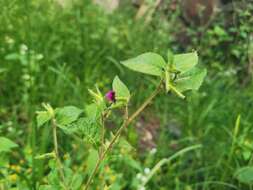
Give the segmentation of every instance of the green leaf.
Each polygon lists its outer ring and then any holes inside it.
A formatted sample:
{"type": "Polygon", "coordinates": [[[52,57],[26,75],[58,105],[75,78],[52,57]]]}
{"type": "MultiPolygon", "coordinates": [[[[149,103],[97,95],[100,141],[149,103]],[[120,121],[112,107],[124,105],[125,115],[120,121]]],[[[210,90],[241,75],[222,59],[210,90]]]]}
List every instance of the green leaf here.
{"type": "Polygon", "coordinates": [[[12,149],[18,147],[18,145],[9,139],[4,137],[0,137],[0,152],[8,152],[12,149]]]}
{"type": "Polygon", "coordinates": [[[189,90],[198,90],[202,83],[205,77],[207,72],[206,69],[203,69],[195,68],[190,71],[181,75],[179,75],[179,78],[175,81],[175,85],[176,89],[180,92],[183,92],[189,90]]]}
{"type": "Polygon", "coordinates": [[[58,185],[57,187],[50,185],[41,185],[40,187],[39,185],[39,190],[55,190],[59,189],[58,185]]]}
{"type": "Polygon", "coordinates": [[[166,66],[166,63],[163,58],[159,55],[155,53],[148,52],[140,55],[134,58],[129,59],[120,63],[132,70],[143,73],[157,76],[161,76],[163,74],[163,70],[166,66]]]}
{"type": "Polygon", "coordinates": [[[96,119],[95,121],[88,118],[83,118],[78,121],[79,128],[80,128],[83,135],[84,135],[84,139],[90,143],[96,146],[98,143],[99,145],[101,131],[101,127],[98,121],[96,119]]]}
{"type": "Polygon", "coordinates": [[[37,126],[40,127],[50,120],[52,116],[51,115],[49,112],[45,111],[39,111],[41,112],[37,112],[37,117],[36,118],[37,122],[37,126]]]}
{"type": "Polygon", "coordinates": [[[85,113],[87,117],[94,120],[100,118],[100,117],[102,113],[105,108],[105,106],[104,105],[100,105],[93,103],[94,104],[90,104],[85,107],[85,113]]]}
{"type": "Polygon", "coordinates": [[[124,155],[124,157],[122,158],[125,164],[125,165],[129,166],[129,167],[134,169],[140,172],[142,171],[142,169],[141,164],[129,156],[128,155],[124,155]]]}
{"type": "Polygon", "coordinates": [[[71,186],[73,190],[77,190],[81,189],[81,187],[83,179],[82,175],[78,174],[74,174],[72,178],[71,186]]]}
{"type": "Polygon", "coordinates": [[[122,185],[119,185],[123,183],[118,182],[114,182],[113,184],[109,186],[109,189],[112,190],[121,190],[122,189],[122,185]]]}
{"type": "Polygon", "coordinates": [[[65,106],[67,107],[59,108],[58,107],[55,111],[56,113],[56,120],[59,125],[68,125],[77,120],[80,115],[83,111],[80,109],[76,107],[72,106],[65,106]]]}
{"type": "Polygon", "coordinates": [[[67,167],[66,165],[64,168],[63,166],[65,177],[65,183],[67,186],[71,186],[72,178],[74,174],[71,168],[67,167]]]}
{"type": "Polygon", "coordinates": [[[225,30],[219,26],[215,26],[213,31],[215,31],[213,32],[219,36],[226,36],[227,34],[225,30]]]}
{"type": "Polygon", "coordinates": [[[91,144],[95,145],[95,146],[99,144],[101,131],[101,126],[98,120],[99,119],[94,119],[86,117],[81,117],[75,122],[68,126],[63,128],[67,133],[73,133],[78,132],[78,134],[82,134],[84,136],[84,140],[85,140],[91,144]]]}
{"type": "Polygon", "coordinates": [[[197,52],[194,52],[192,53],[178,54],[174,55],[174,62],[173,62],[175,69],[181,72],[182,73],[186,72],[193,68],[198,62],[198,57],[197,52]]]}
{"type": "Polygon", "coordinates": [[[237,178],[241,183],[252,184],[253,184],[253,167],[243,167],[239,169],[235,172],[235,178],[237,178]]]}
{"type": "MultiPolygon", "coordinates": [[[[56,190],[58,186],[58,189],[60,189],[60,182],[58,172],[56,168],[52,168],[50,172],[47,177],[48,181],[49,184],[53,186],[51,186],[52,188],[52,190],[56,190]]],[[[50,160],[53,161],[55,160],[50,160]]]]}
{"type": "Polygon", "coordinates": [[[99,155],[97,150],[93,149],[90,149],[89,155],[86,162],[87,163],[87,167],[85,172],[89,177],[92,173],[94,168],[95,168],[97,160],[99,159],[99,155]]]}
{"type": "Polygon", "coordinates": [[[113,90],[114,90],[116,94],[116,98],[124,98],[128,100],[130,97],[130,93],[126,85],[120,80],[118,76],[116,76],[113,81],[113,90]]]}

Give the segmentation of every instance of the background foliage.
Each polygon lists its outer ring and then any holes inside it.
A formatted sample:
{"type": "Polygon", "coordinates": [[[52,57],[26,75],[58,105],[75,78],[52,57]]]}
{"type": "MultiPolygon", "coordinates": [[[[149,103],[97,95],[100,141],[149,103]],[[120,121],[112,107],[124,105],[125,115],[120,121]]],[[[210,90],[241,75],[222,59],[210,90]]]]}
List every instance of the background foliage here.
{"type": "MultiPolygon", "coordinates": [[[[168,0],[154,12],[150,21],[146,23],[145,16],[139,19],[134,18],[138,10],[130,3],[125,3],[111,14],[106,13],[102,8],[88,1],[77,0],[64,6],[50,0],[38,0],[8,1],[0,0],[0,168],[0,189],[39,189],[39,184],[55,183],[53,174],[48,171],[54,171],[54,165],[48,160],[35,159],[36,155],[52,151],[51,131],[46,127],[37,129],[35,110],[41,110],[41,102],[49,102],[54,107],[73,105],[84,108],[89,98],[87,88],[92,88],[95,83],[105,92],[110,89],[111,82],[116,74],[130,87],[130,91],[136,91],[132,110],[154,89],[155,78],[145,76],[133,77],[133,73],[122,68],[118,62],[151,50],[166,57],[168,49],[173,52],[179,53],[197,50],[200,58],[200,64],[208,69],[208,75],[199,92],[191,93],[186,101],[179,100],[170,95],[166,99],[158,98],[142,117],[133,125],[114,151],[104,171],[99,174],[94,184],[94,188],[101,189],[106,185],[113,184],[111,189],[136,189],[137,185],[153,166],[162,159],[169,157],[179,150],[189,145],[202,144],[202,148],[186,154],[163,166],[147,185],[147,189],[248,189],[252,189],[252,165],[253,133],[252,129],[253,115],[252,107],[253,103],[252,73],[253,53],[252,37],[253,27],[252,17],[253,5],[248,1],[230,1],[222,6],[205,26],[185,19],[179,1],[168,0]]],[[[72,169],[68,171],[70,183],[76,184],[76,190],[82,178],[86,178],[91,172],[97,154],[95,150],[87,151],[87,145],[60,132],[60,152],[69,152],[64,157],[66,166],[72,169]]],[[[107,125],[113,131],[119,122],[116,118],[107,125]]]]}

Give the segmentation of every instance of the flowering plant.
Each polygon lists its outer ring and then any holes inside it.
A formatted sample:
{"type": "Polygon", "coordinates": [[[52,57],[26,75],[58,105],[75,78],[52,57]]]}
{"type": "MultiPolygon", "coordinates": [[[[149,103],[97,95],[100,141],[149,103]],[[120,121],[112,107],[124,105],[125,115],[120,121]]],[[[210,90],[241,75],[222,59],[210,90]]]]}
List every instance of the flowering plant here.
{"type": "MultiPolygon", "coordinates": [[[[60,187],[64,189],[71,189],[70,185],[73,181],[66,180],[66,172],[62,163],[58,149],[57,130],[58,128],[63,130],[66,134],[73,134],[84,140],[98,150],[99,154],[96,164],[86,182],[84,183],[79,183],[79,189],[81,188],[85,190],[89,189],[94,178],[106,157],[113,148],[121,134],[152,101],[159,93],[163,91],[167,93],[171,92],[181,98],[185,98],[184,92],[190,90],[198,90],[206,74],[206,70],[196,67],[198,61],[198,57],[196,52],[172,55],[169,51],[166,63],[163,57],[155,53],[148,52],[140,55],[136,57],[122,62],[123,65],[132,70],[146,74],[155,76],[160,79],[155,89],[139,108],[130,115],[127,108],[132,97],[130,91],[117,75],[113,81],[111,90],[103,95],[97,86],[95,91],[90,89],[88,90],[93,99],[93,103],[86,106],[85,111],[73,106],[69,106],[53,109],[49,104],[43,104],[45,111],[38,112],[37,118],[38,128],[51,120],[54,142],[54,151],[37,157],[41,159],[51,156],[55,161],[57,169],[56,173],[61,179],[60,187]],[[116,109],[123,108],[124,112],[121,126],[117,130],[114,135],[108,136],[105,129],[105,121],[113,114],[112,110],[116,109]]],[[[144,186],[147,182],[145,180],[144,186]]]]}

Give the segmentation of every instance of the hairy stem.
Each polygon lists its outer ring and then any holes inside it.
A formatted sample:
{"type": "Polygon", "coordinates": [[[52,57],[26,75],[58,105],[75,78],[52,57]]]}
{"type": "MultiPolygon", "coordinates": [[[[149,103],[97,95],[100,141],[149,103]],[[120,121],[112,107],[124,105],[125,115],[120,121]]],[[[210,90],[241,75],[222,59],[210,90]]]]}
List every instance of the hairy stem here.
{"type": "MultiPolygon", "coordinates": [[[[104,145],[105,139],[105,129],[104,122],[105,118],[104,120],[104,115],[102,115],[101,120],[102,131],[101,134],[101,142],[102,144],[103,145],[104,145]]],[[[100,146],[102,147],[100,148],[99,152],[100,150],[99,154],[99,156],[101,152],[102,154],[103,150],[103,146],[100,146]]]]}
{"type": "Polygon", "coordinates": [[[144,110],[151,102],[156,95],[160,92],[162,84],[162,81],[161,81],[156,89],[144,102],[129,118],[125,119],[123,123],[116,133],[114,137],[113,137],[108,146],[103,152],[99,158],[93,171],[88,180],[86,184],[83,188],[83,190],[88,190],[89,187],[99,168],[99,167],[105,158],[105,157],[110,150],[111,150],[113,146],[116,142],[118,138],[122,133],[125,128],[144,110]]]}
{"type": "Polygon", "coordinates": [[[52,122],[53,134],[54,148],[55,156],[58,167],[58,171],[60,176],[65,190],[67,190],[68,189],[65,184],[65,179],[63,167],[62,163],[60,159],[58,148],[57,132],[57,128],[56,121],[53,117],[52,122]]]}

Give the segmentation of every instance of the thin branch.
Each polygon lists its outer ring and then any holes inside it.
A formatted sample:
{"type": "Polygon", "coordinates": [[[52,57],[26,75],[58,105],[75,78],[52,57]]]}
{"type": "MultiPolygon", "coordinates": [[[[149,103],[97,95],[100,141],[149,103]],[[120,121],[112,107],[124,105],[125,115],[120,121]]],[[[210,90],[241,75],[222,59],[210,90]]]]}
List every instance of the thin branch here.
{"type": "Polygon", "coordinates": [[[55,118],[53,118],[52,121],[53,134],[54,148],[55,156],[58,167],[58,171],[60,176],[65,190],[67,190],[68,189],[65,184],[65,178],[64,174],[63,165],[60,159],[58,148],[57,132],[57,126],[55,118]]]}
{"type": "Polygon", "coordinates": [[[107,154],[112,148],[118,138],[122,133],[125,128],[144,110],[151,102],[156,95],[160,92],[162,84],[162,79],[156,89],[144,102],[130,117],[125,120],[124,121],[122,125],[118,130],[108,146],[99,158],[93,171],[88,180],[86,184],[83,188],[83,190],[88,190],[89,187],[99,168],[99,167],[105,158],[105,157],[107,154]]]}

